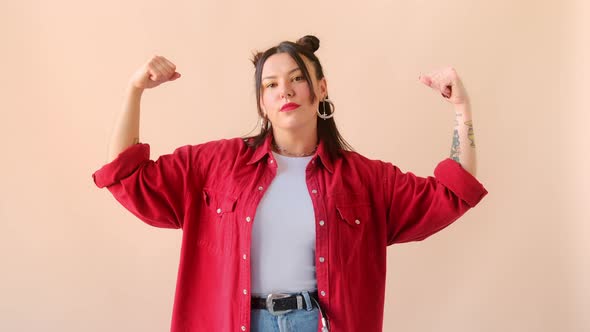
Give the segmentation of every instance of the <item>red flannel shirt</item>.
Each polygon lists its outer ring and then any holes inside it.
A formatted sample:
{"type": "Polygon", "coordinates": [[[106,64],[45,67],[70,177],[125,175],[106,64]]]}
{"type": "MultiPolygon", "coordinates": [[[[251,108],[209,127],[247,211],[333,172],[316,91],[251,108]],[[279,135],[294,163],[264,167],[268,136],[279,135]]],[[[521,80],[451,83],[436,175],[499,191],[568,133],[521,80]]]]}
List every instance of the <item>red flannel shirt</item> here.
{"type": "MultiPolygon", "coordinates": [[[[265,143],[256,149],[248,147],[240,138],[183,146],[155,161],[150,160],[149,145],[140,143],[127,148],[114,160],[92,175],[97,187],[106,187],[123,206],[147,224],[164,228],[182,228],[183,232],[180,262],[170,331],[250,331],[251,237],[257,206],[277,172],[277,166],[270,150],[270,134],[265,143]]],[[[315,215],[316,235],[316,275],[320,304],[327,314],[333,332],[382,332],[385,287],[387,246],[396,243],[422,240],[446,227],[479,202],[487,193],[486,189],[454,160],[446,159],[437,166],[432,177],[425,178],[402,172],[390,163],[368,159],[355,152],[347,152],[332,161],[321,142],[306,170],[306,180],[315,215]]]]}

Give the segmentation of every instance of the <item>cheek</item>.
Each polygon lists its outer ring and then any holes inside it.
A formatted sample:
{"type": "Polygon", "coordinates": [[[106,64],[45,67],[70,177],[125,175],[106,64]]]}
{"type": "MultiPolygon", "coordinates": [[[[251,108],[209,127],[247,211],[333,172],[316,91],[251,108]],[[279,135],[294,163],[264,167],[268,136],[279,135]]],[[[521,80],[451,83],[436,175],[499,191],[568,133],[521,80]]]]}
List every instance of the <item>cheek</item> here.
{"type": "Polygon", "coordinates": [[[269,103],[272,103],[276,98],[274,94],[270,91],[267,90],[262,93],[262,95],[261,99],[265,105],[269,105],[269,103]]]}
{"type": "Polygon", "coordinates": [[[269,101],[269,97],[267,93],[263,93],[260,98],[260,103],[262,108],[264,108],[268,105],[269,101]]]}
{"type": "Polygon", "coordinates": [[[296,90],[297,96],[298,94],[301,98],[302,97],[310,102],[311,102],[310,97],[311,95],[309,90],[307,86],[305,85],[306,86],[302,86],[297,89],[296,90]]]}

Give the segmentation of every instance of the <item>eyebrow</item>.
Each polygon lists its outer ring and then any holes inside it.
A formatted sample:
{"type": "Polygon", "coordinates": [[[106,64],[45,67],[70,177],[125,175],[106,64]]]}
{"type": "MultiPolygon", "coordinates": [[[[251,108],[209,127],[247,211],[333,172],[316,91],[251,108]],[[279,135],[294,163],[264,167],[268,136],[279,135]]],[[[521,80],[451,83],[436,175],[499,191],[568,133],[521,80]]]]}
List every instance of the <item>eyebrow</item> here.
{"type": "MultiPolygon", "coordinates": [[[[301,69],[297,67],[298,68],[295,68],[289,71],[288,74],[290,74],[296,71],[301,70],[301,69]]],[[[262,80],[271,79],[276,78],[276,76],[269,76],[262,78],[262,80]]]]}

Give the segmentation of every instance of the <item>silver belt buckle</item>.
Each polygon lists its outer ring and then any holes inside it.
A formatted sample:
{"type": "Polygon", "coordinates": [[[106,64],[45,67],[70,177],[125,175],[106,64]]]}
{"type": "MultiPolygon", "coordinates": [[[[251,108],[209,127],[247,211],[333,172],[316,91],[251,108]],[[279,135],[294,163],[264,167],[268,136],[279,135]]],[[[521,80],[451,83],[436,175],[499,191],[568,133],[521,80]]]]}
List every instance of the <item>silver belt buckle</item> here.
{"type": "Polygon", "coordinates": [[[266,306],[268,311],[273,315],[277,316],[292,311],[292,310],[275,311],[274,309],[274,305],[273,300],[276,299],[285,298],[291,296],[290,294],[276,293],[272,293],[267,296],[266,301],[266,306]]]}

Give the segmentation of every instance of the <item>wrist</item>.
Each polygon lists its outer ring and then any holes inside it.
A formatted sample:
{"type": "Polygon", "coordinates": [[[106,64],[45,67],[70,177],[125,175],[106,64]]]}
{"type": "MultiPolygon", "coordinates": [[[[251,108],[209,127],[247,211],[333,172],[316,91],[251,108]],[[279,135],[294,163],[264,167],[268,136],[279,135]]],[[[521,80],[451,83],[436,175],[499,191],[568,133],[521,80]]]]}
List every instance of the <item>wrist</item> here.
{"type": "Polygon", "coordinates": [[[460,104],[456,104],[452,105],[454,106],[455,113],[470,114],[471,114],[471,106],[468,100],[465,102],[460,104]]]}
{"type": "Polygon", "coordinates": [[[146,89],[136,87],[134,84],[131,83],[127,85],[126,92],[128,95],[141,96],[143,92],[146,89]]]}

